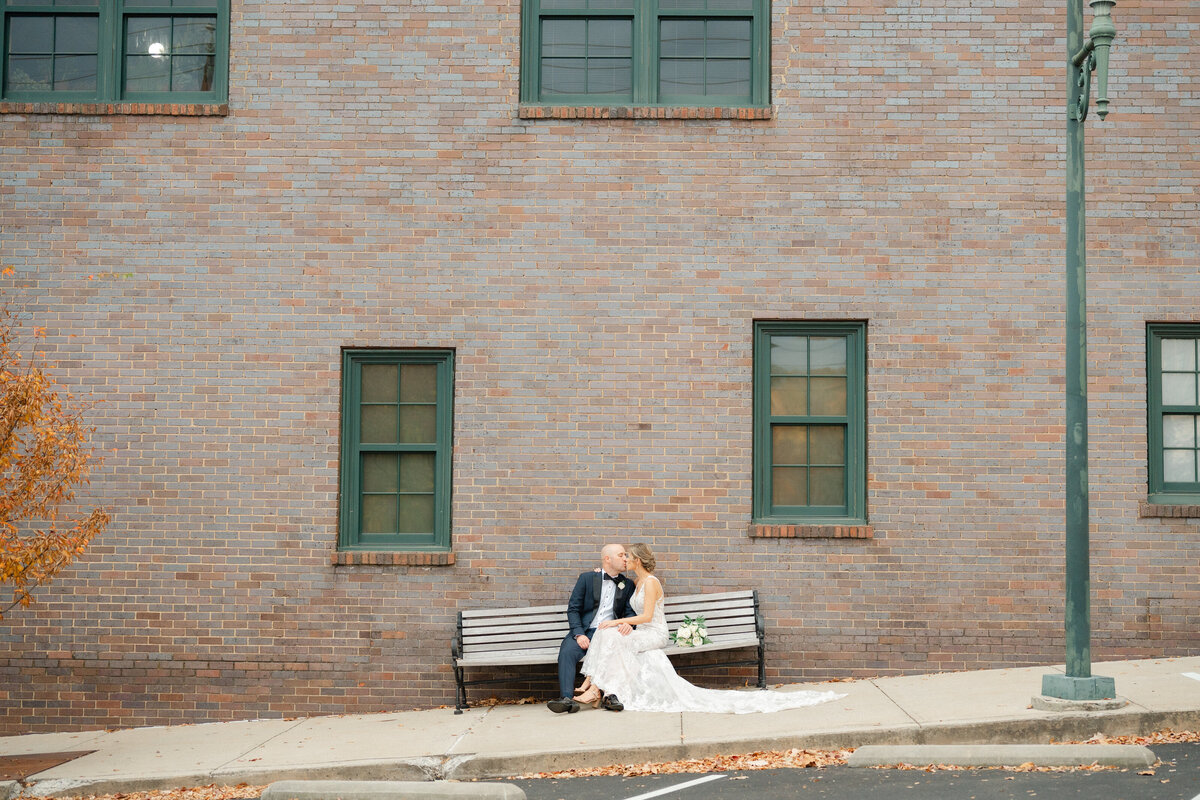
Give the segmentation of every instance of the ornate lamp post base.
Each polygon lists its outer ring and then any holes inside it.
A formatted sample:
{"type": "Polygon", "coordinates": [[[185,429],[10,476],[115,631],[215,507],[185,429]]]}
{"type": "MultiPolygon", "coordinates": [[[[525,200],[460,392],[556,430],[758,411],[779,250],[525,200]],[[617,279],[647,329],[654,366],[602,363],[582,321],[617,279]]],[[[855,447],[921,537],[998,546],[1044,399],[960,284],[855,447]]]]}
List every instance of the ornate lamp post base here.
{"type": "MultiPolygon", "coordinates": [[[[1116,699],[1114,678],[1100,676],[1074,677],[1066,675],[1053,674],[1043,676],[1042,693],[1044,697],[1070,701],[1108,701],[1116,699]]],[[[1121,700],[1119,705],[1124,705],[1126,701],[1121,700]]],[[[1035,707],[1037,707],[1037,698],[1035,698],[1035,707]]]]}

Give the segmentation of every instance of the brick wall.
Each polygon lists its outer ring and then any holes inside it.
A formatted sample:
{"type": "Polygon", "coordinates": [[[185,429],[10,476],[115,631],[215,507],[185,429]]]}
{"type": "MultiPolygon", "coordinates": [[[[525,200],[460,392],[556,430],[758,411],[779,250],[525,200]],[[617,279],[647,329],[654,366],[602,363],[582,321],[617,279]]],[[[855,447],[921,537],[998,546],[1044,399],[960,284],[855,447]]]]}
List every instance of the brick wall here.
{"type": "MultiPolygon", "coordinates": [[[[768,622],[769,678],[772,682],[1062,662],[1063,13],[1059,6],[953,0],[944,3],[776,2],[772,17],[773,110],[769,119],[523,119],[518,112],[518,3],[334,4],[235,3],[227,116],[0,114],[0,261],[17,269],[4,294],[48,333],[47,356],[74,390],[90,393],[106,461],[88,493],[113,508],[114,523],[65,576],[0,622],[0,733],[425,707],[453,702],[448,643],[458,608],[559,601],[606,540],[650,542],[668,593],[758,587],[768,622]],[[754,319],[867,320],[868,538],[750,538],[751,336],[754,319]],[[454,563],[446,566],[335,566],[341,347],[455,347],[454,563]]],[[[1143,0],[1118,7],[1108,121],[1088,120],[1093,635],[1095,660],[1197,653],[1197,519],[1146,517],[1145,322],[1200,320],[1196,197],[1200,4],[1143,0]]],[[[549,674],[508,694],[553,691],[549,674]]]]}

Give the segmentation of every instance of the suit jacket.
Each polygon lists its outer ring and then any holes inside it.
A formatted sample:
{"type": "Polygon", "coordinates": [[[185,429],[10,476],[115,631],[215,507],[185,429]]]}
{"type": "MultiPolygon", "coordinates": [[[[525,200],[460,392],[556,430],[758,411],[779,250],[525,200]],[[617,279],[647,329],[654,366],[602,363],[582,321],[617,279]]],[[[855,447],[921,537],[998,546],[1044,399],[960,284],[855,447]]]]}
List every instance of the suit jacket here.
{"type": "MultiPolygon", "coordinates": [[[[584,633],[592,627],[591,623],[599,606],[604,578],[602,572],[588,571],[580,575],[570,596],[567,613],[570,629],[570,636],[575,637],[584,633]]],[[[617,587],[614,599],[614,618],[629,616],[629,601],[634,592],[634,581],[619,574],[617,587]],[[620,588],[620,583],[624,583],[624,589],[620,588]]]]}

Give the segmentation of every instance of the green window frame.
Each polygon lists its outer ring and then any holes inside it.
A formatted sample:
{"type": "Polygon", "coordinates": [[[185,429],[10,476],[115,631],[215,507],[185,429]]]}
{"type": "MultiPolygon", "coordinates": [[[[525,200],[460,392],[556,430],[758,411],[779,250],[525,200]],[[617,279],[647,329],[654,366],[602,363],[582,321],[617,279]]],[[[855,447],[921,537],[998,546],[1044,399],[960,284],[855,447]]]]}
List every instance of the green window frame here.
{"type": "Polygon", "coordinates": [[[755,323],[753,369],[754,447],[753,472],[753,514],[756,524],[866,524],[865,481],[865,324],[860,322],[827,322],[763,321],[755,323]]]}
{"type": "Polygon", "coordinates": [[[1193,505],[1200,502],[1200,324],[1150,324],[1147,329],[1148,456],[1149,500],[1153,503],[1193,505]]]}
{"type": "Polygon", "coordinates": [[[16,102],[100,102],[218,104],[228,101],[229,0],[0,0],[0,48],[0,99],[16,102]]]}
{"type": "Polygon", "coordinates": [[[521,101],[526,104],[739,107],[766,107],[769,103],[769,0],[523,0],[521,78],[521,101]]]}
{"type": "Polygon", "coordinates": [[[341,481],[339,550],[388,551],[448,551],[450,547],[454,351],[447,350],[370,350],[343,351],[341,481]]]}

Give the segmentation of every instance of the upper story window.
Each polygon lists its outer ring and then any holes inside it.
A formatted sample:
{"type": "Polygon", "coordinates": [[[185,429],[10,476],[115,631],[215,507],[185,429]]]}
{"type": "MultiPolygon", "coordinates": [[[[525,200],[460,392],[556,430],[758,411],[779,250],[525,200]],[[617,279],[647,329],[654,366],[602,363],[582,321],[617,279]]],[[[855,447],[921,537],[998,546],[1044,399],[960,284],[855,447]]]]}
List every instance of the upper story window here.
{"type": "Polygon", "coordinates": [[[754,449],[753,492],[755,521],[768,524],[811,523],[857,524],[865,522],[865,325],[857,322],[842,323],[758,322],[755,327],[754,354],[754,449]]]}
{"type": "Polygon", "coordinates": [[[570,105],[763,106],[769,103],[769,6],[767,0],[523,0],[522,102],[570,105]]]}
{"type": "Polygon", "coordinates": [[[1148,453],[1149,491],[1151,502],[1193,504],[1200,503],[1200,325],[1178,324],[1153,324],[1148,327],[1148,406],[1149,410],[1148,453]]]}
{"type": "Polygon", "coordinates": [[[0,98],[6,101],[188,103],[223,103],[227,97],[229,0],[0,0],[3,28],[3,56],[0,60],[0,98]]]}

